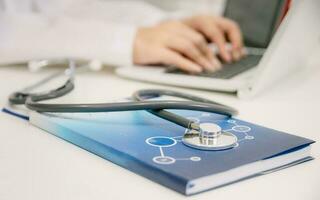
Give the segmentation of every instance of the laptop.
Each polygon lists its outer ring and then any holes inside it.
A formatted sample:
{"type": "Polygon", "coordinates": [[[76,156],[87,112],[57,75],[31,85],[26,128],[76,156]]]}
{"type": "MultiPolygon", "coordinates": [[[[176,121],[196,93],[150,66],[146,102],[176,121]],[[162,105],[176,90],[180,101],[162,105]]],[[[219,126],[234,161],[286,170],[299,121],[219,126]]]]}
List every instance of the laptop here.
{"type": "Polygon", "coordinates": [[[131,79],[181,87],[236,93],[240,97],[246,97],[253,96],[274,85],[293,72],[303,68],[306,64],[308,57],[319,43],[320,34],[320,30],[319,26],[315,26],[320,15],[316,8],[320,7],[320,1],[316,0],[299,0],[291,1],[290,10],[284,18],[285,11],[288,5],[288,1],[284,0],[259,0],[255,1],[247,0],[228,0],[226,4],[224,15],[238,22],[243,32],[244,40],[248,55],[239,61],[229,64],[225,64],[221,70],[213,73],[203,73],[195,75],[188,74],[174,67],[161,68],[157,67],[134,66],[118,68],[115,72],[120,76],[131,79]]]}

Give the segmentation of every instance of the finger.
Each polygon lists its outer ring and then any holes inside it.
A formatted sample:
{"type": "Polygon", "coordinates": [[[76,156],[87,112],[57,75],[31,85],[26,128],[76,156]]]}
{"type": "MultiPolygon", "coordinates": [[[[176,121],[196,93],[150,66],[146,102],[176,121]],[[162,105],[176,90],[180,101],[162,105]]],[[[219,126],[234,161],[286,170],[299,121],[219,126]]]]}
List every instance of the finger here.
{"type": "Polygon", "coordinates": [[[173,65],[184,71],[191,73],[198,73],[202,72],[202,67],[195,63],[190,60],[189,60],[178,53],[172,50],[166,49],[162,49],[160,53],[161,57],[161,63],[168,65],[173,65]]]}
{"type": "Polygon", "coordinates": [[[207,58],[211,61],[212,61],[213,57],[213,52],[208,48],[208,44],[204,36],[198,32],[188,27],[186,28],[180,29],[181,32],[177,34],[180,34],[185,37],[192,41],[207,58]]]}
{"type": "Polygon", "coordinates": [[[220,28],[226,33],[228,38],[232,45],[232,50],[233,59],[238,60],[243,56],[243,41],[241,32],[240,28],[234,21],[224,18],[220,18],[220,20],[217,20],[217,23],[220,28]]]}
{"type": "Polygon", "coordinates": [[[210,63],[214,65],[214,66],[218,67],[220,66],[217,66],[217,62],[214,60],[217,60],[213,57],[215,57],[214,52],[210,49],[206,40],[205,37],[200,34],[196,32],[198,34],[193,37],[190,36],[190,38],[194,45],[196,45],[202,53],[210,62],[210,63]]]}
{"type": "Polygon", "coordinates": [[[213,62],[215,67],[216,65],[216,70],[220,70],[222,67],[222,65],[218,58],[215,56],[214,56],[212,60],[212,64],[213,62]]]}
{"type": "Polygon", "coordinates": [[[215,23],[210,23],[212,24],[205,25],[205,24],[201,26],[201,31],[209,38],[211,42],[213,42],[217,45],[219,52],[220,55],[224,61],[229,62],[231,61],[231,57],[226,47],[226,39],[222,30],[218,27],[213,24],[215,23]]]}
{"type": "Polygon", "coordinates": [[[220,28],[224,31],[225,31],[233,47],[237,49],[241,49],[243,47],[243,43],[242,36],[240,28],[237,23],[229,19],[224,18],[220,18],[220,20],[217,20],[217,23],[220,28]]]}
{"type": "Polygon", "coordinates": [[[178,38],[174,38],[174,40],[168,44],[167,44],[169,48],[170,48],[181,54],[182,54],[187,57],[201,66],[207,71],[212,71],[216,70],[218,66],[214,66],[212,62],[206,57],[196,45],[189,40],[185,38],[181,37],[176,37],[178,38]]]}
{"type": "Polygon", "coordinates": [[[213,68],[206,67],[208,68],[205,69],[211,72],[218,70],[222,68],[222,65],[218,58],[214,55],[214,53],[209,47],[207,42],[205,38],[202,34],[198,32],[188,28],[190,30],[184,29],[186,30],[180,29],[184,31],[183,32],[182,35],[186,37],[192,41],[201,51],[210,62],[211,65],[213,65],[213,68]]]}

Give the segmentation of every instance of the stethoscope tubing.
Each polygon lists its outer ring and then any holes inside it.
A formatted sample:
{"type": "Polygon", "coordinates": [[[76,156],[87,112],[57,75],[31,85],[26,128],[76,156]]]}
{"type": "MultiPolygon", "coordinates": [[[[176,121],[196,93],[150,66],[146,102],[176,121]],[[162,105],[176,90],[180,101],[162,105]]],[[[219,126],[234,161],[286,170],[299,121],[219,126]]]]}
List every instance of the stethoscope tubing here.
{"type": "Polygon", "coordinates": [[[231,115],[236,114],[236,111],[231,109],[227,109],[222,106],[205,103],[190,101],[176,101],[172,100],[146,101],[123,102],[111,103],[106,103],[84,104],[49,104],[36,102],[32,100],[32,97],[28,97],[25,104],[27,108],[40,112],[102,112],[112,112],[123,111],[146,110],[174,109],[185,110],[192,110],[209,112],[213,112],[218,114],[227,115],[231,115]]]}
{"type": "MultiPolygon", "coordinates": [[[[195,129],[199,129],[198,125],[191,120],[184,117],[168,111],[164,109],[168,109],[189,110],[198,111],[211,112],[223,115],[231,116],[237,114],[237,111],[235,109],[219,104],[212,104],[209,100],[203,99],[197,99],[193,96],[182,93],[177,93],[172,91],[166,90],[140,90],[133,94],[133,98],[137,101],[127,102],[107,103],[83,104],[50,104],[36,102],[45,99],[46,96],[29,96],[26,100],[25,104],[28,109],[33,110],[40,112],[78,113],[91,112],[111,112],[130,111],[145,110],[161,118],[189,129],[191,128],[195,129]],[[190,99],[194,99],[199,101],[187,101],[165,100],[146,100],[141,96],[155,96],[168,95],[172,96],[181,97],[190,99]],[[198,102],[202,100],[205,102],[198,102]]],[[[58,94],[53,96],[59,96],[58,94]]]]}
{"type": "Polygon", "coordinates": [[[16,92],[9,96],[9,103],[16,105],[19,104],[24,104],[28,109],[39,112],[68,113],[102,112],[111,112],[130,111],[145,110],[159,117],[167,120],[184,127],[197,129],[200,127],[194,122],[184,117],[168,111],[164,109],[189,110],[215,113],[223,115],[232,116],[237,114],[237,110],[222,104],[196,96],[175,91],[156,89],[139,90],[132,94],[132,100],[134,101],[126,102],[106,103],[84,104],[83,103],[77,104],[57,104],[41,103],[40,101],[52,99],[60,97],[70,92],[74,89],[74,77],[75,63],[71,60],[69,63],[70,69],[62,73],[56,73],[25,89],[20,92],[16,92]],[[69,77],[65,84],[55,89],[41,93],[30,93],[29,91],[62,74],[67,74],[69,77]],[[159,97],[162,96],[171,96],[185,99],[187,100],[149,100],[150,98],[159,97]]]}

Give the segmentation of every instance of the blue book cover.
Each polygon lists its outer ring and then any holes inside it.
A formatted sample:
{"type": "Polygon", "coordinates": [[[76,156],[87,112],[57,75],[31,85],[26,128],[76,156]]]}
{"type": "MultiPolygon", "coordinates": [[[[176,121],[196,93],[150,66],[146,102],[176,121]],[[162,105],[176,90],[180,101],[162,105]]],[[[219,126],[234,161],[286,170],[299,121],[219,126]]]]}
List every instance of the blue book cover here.
{"type": "Polygon", "coordinates": [[[40,113],[34,112],[30,114],[30,122],[39,127],[61,138],[123,167],[183,194],[188,195],[194,194],[259,175],[267,173],[313,159],[310,155],[310,145],[314,141],[236,119],[217,114],[194,111],[170,110],[200,123],[217,123],[224,131],[232,133],[237,136],[238,142],[234,148],[220,151],[206,151],[194,149],[183,144],[181,140],[186,130],[184,128],[157,117],[145,111],[98,113],[40,113]]]}

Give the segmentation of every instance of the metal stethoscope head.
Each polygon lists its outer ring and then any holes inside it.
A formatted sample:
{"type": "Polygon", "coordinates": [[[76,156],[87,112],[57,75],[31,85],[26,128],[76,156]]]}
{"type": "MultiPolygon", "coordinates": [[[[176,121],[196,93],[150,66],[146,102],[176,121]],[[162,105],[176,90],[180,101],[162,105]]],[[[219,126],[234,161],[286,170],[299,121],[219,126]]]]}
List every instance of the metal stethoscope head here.
{"type": "MultiPolygon", "coordinates": [[[[133,102],[104,103],[94,104],[58,104],[40,103],[40,101],[52,99],[60,97],[72,91],[74,87],[75,61],[71,60],[60,60],[61,64],[68,64],[69,68],[62,73],[54,74],[21,91],[11,94],[9,98],[9,102],[14,105],[20,104],[24,104],[28,109],[39,112],[58,112],[62,113],[87,112],[111,112],[122,111],[145,110],[159,117],[186,128],[186,132],[182,140],[185,145],[198,149],[205,150],[218,150],[229,149],[236,145],[237,137],[231,133],[223,132],[217,124],[211,123],[204,123],[200,124],[184,117],[168,111],[164,109],[173,109],[192,110],[215,113],[230,116],[237,114],[236,110],[228,106],[206,99],[192,95],[175,91],[154,89],[136,91],[132,96],[133,102]],[[61,75],[67,75],[69,79],[61,86],[49,91],[38,93],[31,93],[30,91],[61,75]],[[151,98],[161,97],[159,96],[168,96],[186,99],[188,101],[176,100],[157,100],[147,101],[151,98]]],[[[57,61],[43,60],[41,62],[48,66],[51,63],[57,64],[57,61]]]]}

